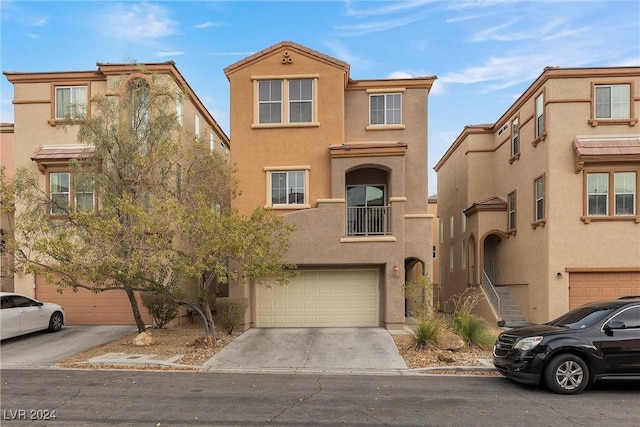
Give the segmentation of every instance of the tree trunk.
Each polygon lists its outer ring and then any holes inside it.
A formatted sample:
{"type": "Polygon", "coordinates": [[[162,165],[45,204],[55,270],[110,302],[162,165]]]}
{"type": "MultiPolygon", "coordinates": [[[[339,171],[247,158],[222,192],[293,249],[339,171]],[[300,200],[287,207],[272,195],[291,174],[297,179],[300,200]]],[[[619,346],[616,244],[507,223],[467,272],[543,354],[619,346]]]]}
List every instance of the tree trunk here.
{"type": "Polygon", "coordinates": [[[122,284],[128,297],[132,310],[138,331],[140,334],[146,330],[146,326],[143,321],[140,312],[136,298],[133,290],[130,285],[126,284],[122,284]]]}

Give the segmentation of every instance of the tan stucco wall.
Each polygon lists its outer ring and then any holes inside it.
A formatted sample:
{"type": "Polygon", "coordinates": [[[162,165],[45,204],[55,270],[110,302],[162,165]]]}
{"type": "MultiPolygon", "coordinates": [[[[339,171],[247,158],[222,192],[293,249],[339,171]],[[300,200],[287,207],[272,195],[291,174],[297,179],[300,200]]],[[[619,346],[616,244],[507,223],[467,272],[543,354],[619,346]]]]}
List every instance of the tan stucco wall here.
{"type": "MultiPolygon", "coordinates": [[[[527,319],[532,322],[545,322],[566,311],[569,306],[569,276],[564,270],[571,267],[614,269],[618,267],[640,266],[640,224],[634,219],[585,223],[581,219],[584,208],[584,171],[575,173],[573,143],[575,136],[637,136],[640,132],[637,120],[627,123],[593,126],[589,124],[593,83],[634,83],[632,117],[637,119],[640,112],[640,68],[624,70],[621,77],[618,69],[586,70],[569,70],[570,76],[563,78],[562,71],[546,70],[552,76],[546,79],[544,73],[493,126],[467,128],[438,164],[438,208],[440,220],[444,221],[444,242],[439,246],[445,268],[440,280],[449,293],[463,289],[465,272],[460,271],[459,246],[455,247],[455,270],[450,274],[448,260],[448,231],[450,215],[457,219],[460,211],[488,197],[498,197],[507,202],[509,192],[515,191],[517,196],[517,233],[503,236],[507,229],[507,213],[478,213],[468,219],[467,231],[476,235],[479,273],[482,267],[482,239],[492,233],[502,235],[497,251],[499,259],[496,272],[497,285],[513,285],[514,295],[527,319]],[[545,223],[533,228],[534,180],[541,175],[545,180],[545,223]],[[544,91],[546,139],[536,140],[534,134],[534,98],[544,91]],[[518,116],[520,126],[520,157],[510,164],[510,123],[518,116]],[[509,126],[506,132],[498,136],[498,131],[507,122],[509,126]]],[[[616,170],[626,168],[640,174],[640,163],[636,160],[625,165],[615,165],[616,170]]],[[[454,244],[458,245],[462,237],[456,234],[454,244]]],[[[608,171],[613,165],[605,165],[608,171]]]]}

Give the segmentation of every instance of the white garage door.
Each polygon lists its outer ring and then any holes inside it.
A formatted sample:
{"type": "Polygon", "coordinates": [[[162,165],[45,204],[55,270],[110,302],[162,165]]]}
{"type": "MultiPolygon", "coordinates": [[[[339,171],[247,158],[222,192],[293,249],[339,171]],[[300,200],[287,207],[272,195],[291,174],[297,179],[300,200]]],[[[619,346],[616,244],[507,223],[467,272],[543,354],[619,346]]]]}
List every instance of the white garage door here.
{"type": "Polygon", "coordinates": [[[359,270],[301,270],[297,277],[284,286],[273,286],[259,285],[256,289],[256,323],[258,327],[334,327],[379,326],[379,275],[376,269],[361,269],[359,270]]]}

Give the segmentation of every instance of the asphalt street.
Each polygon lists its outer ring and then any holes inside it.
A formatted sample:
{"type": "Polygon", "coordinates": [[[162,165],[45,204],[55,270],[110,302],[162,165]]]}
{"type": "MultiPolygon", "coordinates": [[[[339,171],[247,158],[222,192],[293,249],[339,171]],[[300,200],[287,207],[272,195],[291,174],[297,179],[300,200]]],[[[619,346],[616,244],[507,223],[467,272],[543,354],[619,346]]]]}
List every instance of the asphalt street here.
{"type": "Polygon", "coordinates": [[[4,369],[0,372],[2,384],[2,426],[263,426],[271,425],[294,426],[456,426],[533,426],[581,426],[640,426],[640,385],[636,383],[609,383],[595,386],[576,396],[559,396],[542,389],[519,385],[501,377],[334,375],[302,374],[231,374],[195,372],[107,371],[4,369]]]}

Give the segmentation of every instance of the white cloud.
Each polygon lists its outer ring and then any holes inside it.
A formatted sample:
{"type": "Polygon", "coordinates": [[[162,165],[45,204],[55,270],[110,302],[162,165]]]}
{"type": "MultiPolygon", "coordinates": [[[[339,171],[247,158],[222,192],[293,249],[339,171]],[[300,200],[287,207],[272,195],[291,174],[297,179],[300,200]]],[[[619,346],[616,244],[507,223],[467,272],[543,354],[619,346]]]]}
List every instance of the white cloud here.
{"type": "Polygon", "coordinates": [[[168,10],[161,6],[143,2],[138,4],[120,3],[110,5],[103,15],[95,22],[99,23],[99,28],[108,36],[120,39],[136,41],[143,40],[151,40],[168,36],[176,33],[176,29],[177,23],[171,19],[168,10]]]}
{"type": "Polygon", "coordinates": [[[160,52],[156,52],[155,55],[157,57],[170,57],[183,55],[185,53],[182,51],[158,51],[160,52]]]}
{"type": "Polygon", "coordinates": [[[194,27],[199,29],[203,29],[213,27],[217,27],[222,26],[225,24],[221,22],[214,22],[208,21],[203,23],[195,25],[194,27]]]}

